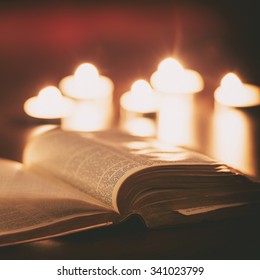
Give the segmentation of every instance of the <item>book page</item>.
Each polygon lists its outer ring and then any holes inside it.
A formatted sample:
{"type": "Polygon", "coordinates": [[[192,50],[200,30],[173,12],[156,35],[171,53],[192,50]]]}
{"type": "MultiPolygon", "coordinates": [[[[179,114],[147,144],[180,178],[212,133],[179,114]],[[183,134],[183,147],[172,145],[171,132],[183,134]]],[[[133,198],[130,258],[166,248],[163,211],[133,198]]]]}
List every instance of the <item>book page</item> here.
{"type": "Polygon", "coordinates": [[[34,173],[24,168],[20,163],[8,160],[0,159],[0,236],[14,232],[20,231],[24,231],[29,229],[51,224],[74,217],[85,215],[97,215],[101,213],[108,213],[107,209],[90,202],[86,202],[85,194],[58,180],[47,178],[34,173]]]}
{"type": "Polygon", "coordinates": [[[162,152],[153,143],[145,141],[137,141],[138,138],[134,138],[115,132],[85,133],[69,132],[65,132],[58,129],[54,129],[33,139],[28,145],[25,151],[24,158],[25,164],[31,168],[52,174],[93,197],[100,200],[117,210],[115,198],[117,191],[124,179],[136,171],[156,165],[198,164],[205,165],[205,169],[208,170],[210,164],[217,164],[206,157],[196,155],[182,149],[174,148],[174,150],[162,152]]]}

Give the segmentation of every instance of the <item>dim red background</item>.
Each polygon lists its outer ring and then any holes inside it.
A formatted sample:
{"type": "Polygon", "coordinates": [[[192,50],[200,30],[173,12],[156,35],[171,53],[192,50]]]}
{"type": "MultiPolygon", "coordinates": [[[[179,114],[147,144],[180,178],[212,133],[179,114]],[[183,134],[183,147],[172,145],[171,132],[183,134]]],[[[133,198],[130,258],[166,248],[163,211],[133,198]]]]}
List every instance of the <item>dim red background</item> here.
{"type": "MultiPolygon", "coordinates": [[[[117,113],[119,96],[129,88],[133,81],[139,78],[144,78],[148,79],[161,60],[167,56],[174,55],[187,67],[199,71],[211,88],[207,91],[207,95],[212,95],[222,76],[229,71],[236,71],[244,81],[259,84],[259,44],[257,40],[259,36],[257,1],[169,1],[100,1],[0,1],[0,100],[1,104],[0,119],[0,127],[14,120],[23,122],[26,118],[23,109],[23,104],[26,99],[38,93],[41,88],[50,84],[58,85],[61,78],[73,72],[78,64],[84,62],[92,62],[98,67],[101,73],[112,78],[115,84],[115,102],[117,113]]],[[[21,156],[4,148],[0,150],[0,155],[20,160],[21,156]]],[[[1,138],[8,138],[6,132],[1,138]]],[[[1,145],[6,145],[3,140],[1,145]]]]}
{"type": "Polygon", "coordinates": [[[18,1],[0,2],[0,85],[1,103],[14,115],[23,117],[22,106],[24,99],[37,93],[40,88],[50,83],[56,85],[62,77],[73,72],[78,64],[85,61],[91,62],[98,66],[100,72],[112,78],[116,86],[116,103],[120,94],[128,89],[132,82],[138,78],[149,78],[161,59],[169,55],[174,55],[180,58],[185,66],[200,71],[203,76],[212,78],[217,84],[222,76],[228,71],[236,71],[244,81],[259,84],[259,71],[258,62],[259,45],[257,40],[259,36],[257,1],[221,1],[54,1],[50,2],[18,1]]]}

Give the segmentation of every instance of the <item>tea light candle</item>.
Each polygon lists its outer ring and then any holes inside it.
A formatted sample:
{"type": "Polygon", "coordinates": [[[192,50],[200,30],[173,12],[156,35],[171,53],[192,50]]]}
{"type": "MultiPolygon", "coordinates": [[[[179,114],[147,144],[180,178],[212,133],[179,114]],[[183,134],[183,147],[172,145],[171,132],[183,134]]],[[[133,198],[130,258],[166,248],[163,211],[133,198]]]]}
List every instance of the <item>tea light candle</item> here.
{"type": "Polygon", "coordinates": [[[152,89],[148,82],[144,80],[137,80],[132,84],[131,89],[131,90],[123,94],[120,99],[120,103],[121,107],[129,111],[140,113],[147,113],[156,112],[158,108],[158,99],[157,95],[152,89]]]}
{"type": "Polygon", "coordinates": [[[74,100],[75,107],[73,111],[69,116],[62,119],[62,128],[66,130],[89,131],[94,131],[106,129],[111,125],[113,112],[113,92],[114,86],[112,81],[107,77],[100,75],[96,67],[89,63],[82,63],[76,70],[73,75],[68,76],[62,79],[59,86],[63,93],[74,100]]]}
{"type": "Polygon", "coordinates": [[[159,114],[158,115],[158,126],[157,133],[158,139],[161,143],[179,145],[187,145],[191,146],[194,142],[193,127],[192,120],[193,122],[193,95],[203,89],[204,83],[200,74],[194,70],[186,69],[174,58],[167,58],[158,65],[158,69],[151,75],[151,83],[155,90],[159,92],[161,97],[159,114]]]}
{"type": "Polygon", "coordinates": [[[96,99],[100,97],[111,96],[114,88],[113,83],[110,78],[100,75],[96,67],[89,63],[84,63],[79,65],[75,71],[74,75],[70,75],[62,79],[59,85],[62,92],[67,96],[76,99],[84,100],[88,99],[96,99]]]}
{"type": "Polygon", "coordinates": [[[143,80],[138,80],[132,84],[131,90],[123,94],[120,99],[120,106],[121,128],[124,130],[133,135],[140,136],[151,136],[155,135],[156,125],[155,121],[156,119],[156,114],[158,110],[158,96],[153,90],[147,81],[143,80]]]}
{"type": "Polygon", "coordinates": [[[66,116],[70,113],[73,108],[73,103],[67,98],[63,97],[61,93],[57,87],[53,86],[49,86],[42,89],[37,96],[29,98],[24,104],[24,110],[26,114],[32,117],[40,119],[58,119],[66,116]]]}
{"type": "Polygon", "coordinates": [[[158,69],[152,74],[151,79],[151,83],[154,88],[159,91],[164,93],[175,94],[189,94],[198,92],[202,90],[204,86],[203,80],[200,74],[194,70],[186,69],[174,58],[167,58],[158,65],[158,69]]]}
{"type": "Polygon", "coordinates": [[[221,85],[216,90],[214,94],[215,100],[219,103],[226,106],[235,107],[250,107],[260,105],[260,88],[254,85],[242,83],[238,76],[233,73],[229,73],[225,75],[221,81],[221,85]]]}
{"type": "Polygon", "coordinates": [[[243,172],[244,173],[254,177],[257,175],[256,165],[257,166],[255,155],[256,153],[257,143],[255,134],[254,122],[248,111],[240,110],[237,108],[229,107],[216,103],[213,115],[211,129],[209,145],[208,146],[210,154],[215,158],[243,172]]]}

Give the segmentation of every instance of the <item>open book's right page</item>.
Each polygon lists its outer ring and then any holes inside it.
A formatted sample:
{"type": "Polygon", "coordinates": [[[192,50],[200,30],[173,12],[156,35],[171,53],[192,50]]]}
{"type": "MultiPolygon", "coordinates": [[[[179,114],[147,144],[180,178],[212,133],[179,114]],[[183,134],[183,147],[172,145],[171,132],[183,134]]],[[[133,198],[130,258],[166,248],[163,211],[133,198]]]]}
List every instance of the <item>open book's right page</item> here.
{"type": "Polygon", "coordinates": [[[197,152],[192,151],[186,148],[160,144],[156,139],[148,139],[136,137],[131,137],[115,131],[104,137],[104,133],[100,132],[98,137],[99,141],[118,149],[127,154],[147,160],[147,165],[139,170],[125,176],[119,180],[120,184],[115,187],[114,192],[117,196],[117,204],[119,209],[140,214],[144,219],[148,227],[155,227],[183,223],[187,223],[210,219],[220,219],[237,216],[246,215],[257,209],[260,201],[260,184],[255,183],[238,171],[226,165],[197,152]],[[118,187],[120,191],[115,191],[118,187]]]}

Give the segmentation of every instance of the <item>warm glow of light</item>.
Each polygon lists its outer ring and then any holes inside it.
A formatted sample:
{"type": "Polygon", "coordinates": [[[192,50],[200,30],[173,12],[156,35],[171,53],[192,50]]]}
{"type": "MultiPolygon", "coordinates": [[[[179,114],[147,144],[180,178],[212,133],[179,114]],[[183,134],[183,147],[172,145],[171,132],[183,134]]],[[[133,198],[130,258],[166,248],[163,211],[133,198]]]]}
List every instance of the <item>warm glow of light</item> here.
{"type": "Polygon", "coordinates": [[[85,100],[101,98],[105,96],[112,95],[114,87],[113,82],[107,77],[100,75],[96,67],[89,63],[84,63],[79,65],[75,71],[74,74],[63,78],[60,82],[59,86],[64,95],[76,99],[85,100]]]}
{"type": "Polygon", "coordinates": [[[89,63],[84,63],[79,65],[74,74],[63,78],[60,82],[59,86],[64,95],[72,98],[75,102],[75,108],[70,116],[67,117],[62,120],[62,128],[66,130],[85,131],[96,131],[109,128],[111,124],[113,116],[113,96],[114,84],[110,78],[100,75],[99,72],[95,66],[89,63]]]}
{"type": "Polygon", "coordinates": [[[217,105],[215,109],[212,128],[212,141],[211,154],[217,159],[247,174],[254,176],[256,175],[256,170],[255,168],[256,164],[254,159],[256,154],[253,138],[253,129],[250,118],[247,113],[237,109],[217,105]]]}
{"type": "Polygon", "coordinates": [[[131,153],[134,154],[140,155],[144,155],[150,158],[150,159],[168,161],[184,161],[188,159],[189,155],[187,151],[173,145],[168,145],[149,139],[150,140],[143,141],[127,142],[123,144],[123,146],[130,150],[131,153]]]}
{"type": "Polygon", "coordinates": [[[120,101],[121,109],[120,113],[121,121],[121,125],[122,129],[132,135],[144,137],[155,136],[156,128],[155,120],[156,113],[158,109],[158,97],[156,93],[152,89],[150,85],[147,81],[143,80],[137,80],[131,85],[131,90],[127,92],[122,95],[120,101]],[[150,116],[150,117],[146,116],[147,112],[150,116]],[[154,118],[149,118],[151,117],[151,112],[154,118]]]}
{"type": "Polygon", "coordinates": [[[28,138],[29,141],[36,137],[37,137],[42,134],[59,126],[50,124],[49,125],[45,124],[43,125],[41,125],[37,126],[30,131],[28,138]]]}
{"type": "Polygon", "coordinates": [[[243,85],[242,84],[242,83],[238,76],[233,73],[229,73],[223,77],[221,81],[221,87],[226,88],[224,89],[231,90],[236,89],[241,90],[243,85]]]}
{"type": "Polygon", "coordinates": [[[131,89],[131,93],[134,94],[142,95],[143,94],[150,94],[152,93],[152,89],[148,82],[144,80],[140,80],[142,79],[136,81],[132,84],[131,89]]]}
{"type": "Polygon", "coordinates": [[[151,77],[151,84],[161,95],[160,108],[158,118],[158,125],[157,134],[159,142],[164,145],[184,145],[193,146],[195,141],[194,139],[193,126],[193,94],[202,90],[204,85],[203,80],[199,73],[189,69],[185,69],[176,59],[169,57],[162,61],[158,66],[157,70],[151,77]]]}
{"type": "Polygon", "coordinates": [[[240,79],[233,73],[229,73],[225,75],[221,81],[220,87],[217,88],[215,92],[215,99],[217,102],[227,106],[236,107],[248,107],[253,106],[260,105],[260,92],[259,87],[253,85],[242,83],[240,79]]]}
{"type": "Polygon", "coordinates": [[[80,65],[79,65],[75,71],[74,75],[76,82],[84,84],[90,83],[98,79],[99,75],[97,68],[92,64],[88,63],[84,63],[80,65]]]}
{"type": "Polygon", "coordinates": [[[170,57],[165,59],[158,65],[158,71],[164,75],[168,75],[179,76],[183,74],[184,70],[184,69],[180,62],[179,62],[175,59],[170,57]]]}
{"type": "Polygon", "coordinates": [[[167,58],[161,62],[158,66],[157,71],[152,74],[151,79],[151,83],[154,88],[158,91],[163,93],[174,94],[189,94],[198,92],[202,90],[204,86],[203,80],[199,73],[195,71],[189,69],[185,69],[176,59],[172,58],[167,58]]]}
{"type": "Polygon", "coordinates": [[[59,102],[62,98],[62,97],[61,93],[57,87],[53,86],[48,86],[40,90],[40,92],[38,94],[38,98],[39,102],[44,102],[46,105],[48,102],[53,103],[59,102]]]}
{"type": "Polygon", "coordinates": [[[113,100],[109,100],[103,99],[105,100],[88,100],[84,101],[82,100],[75,103],[74,111],[69,116],[62,119],[62,127],[64,130],[79,131],[97,131],[107,129],[111,125],[112,117],[112,106],[111,101],[113,100]]]}
{"type": "Polygon", "coordinates": [[[76,70],[74,74],[74,78],[75,92],[76,96],[74,97],[83,98],[95,98],[96,95],[97,97],[100,90],[100,83],[99,74],[97,68],[93,65],[89,63],[82,63],[76,70]]]}
{"type": "Polygon", "coordinates": [[[142,113],[155,112],[158,110],[158,98],[157,94],[153,91],[150,85],[147,81],[143,80],[136,80],[138,81],[134,82],[132,86],[130,91],[125,93],[121,96],[120,103],[121,105],[124,109],[129,111],[142,113]]]}
{"type": "Polygon", "coordinates": [[[49,86],[44,88],[39,92],[38,96],[33,97],[27,100],[24,105],[24,109],[26,113],[30,116],[37,118],[46,119],[52,119],[61,118],[68,115],[71,111],[73,107],[73,102],[68,99],[62,96],[58,88],[53,86],[49,86]]]}
{"type": "Polygon", "coordinates": [[[183,96],[175,95],[166,95],[162,97],[158,119],[158,123],[157,134],[158,140],[161,144],[168,145],[176,145],[187,146],[191,147],[195,145],[194,132],[193,114],[194,108],[193,99],[193,95],[187,95],[183,96]]]}
{"type": "Polygon", "coordinates": [[[141,118],[134,118],[125,123],[125,125],[123,129],[129,133],[130,134],[135,136],[146,137],[155,136],[156,131],[155,122],[152,120],[147,118],[143,118],[139,117],[141,118]]]}

